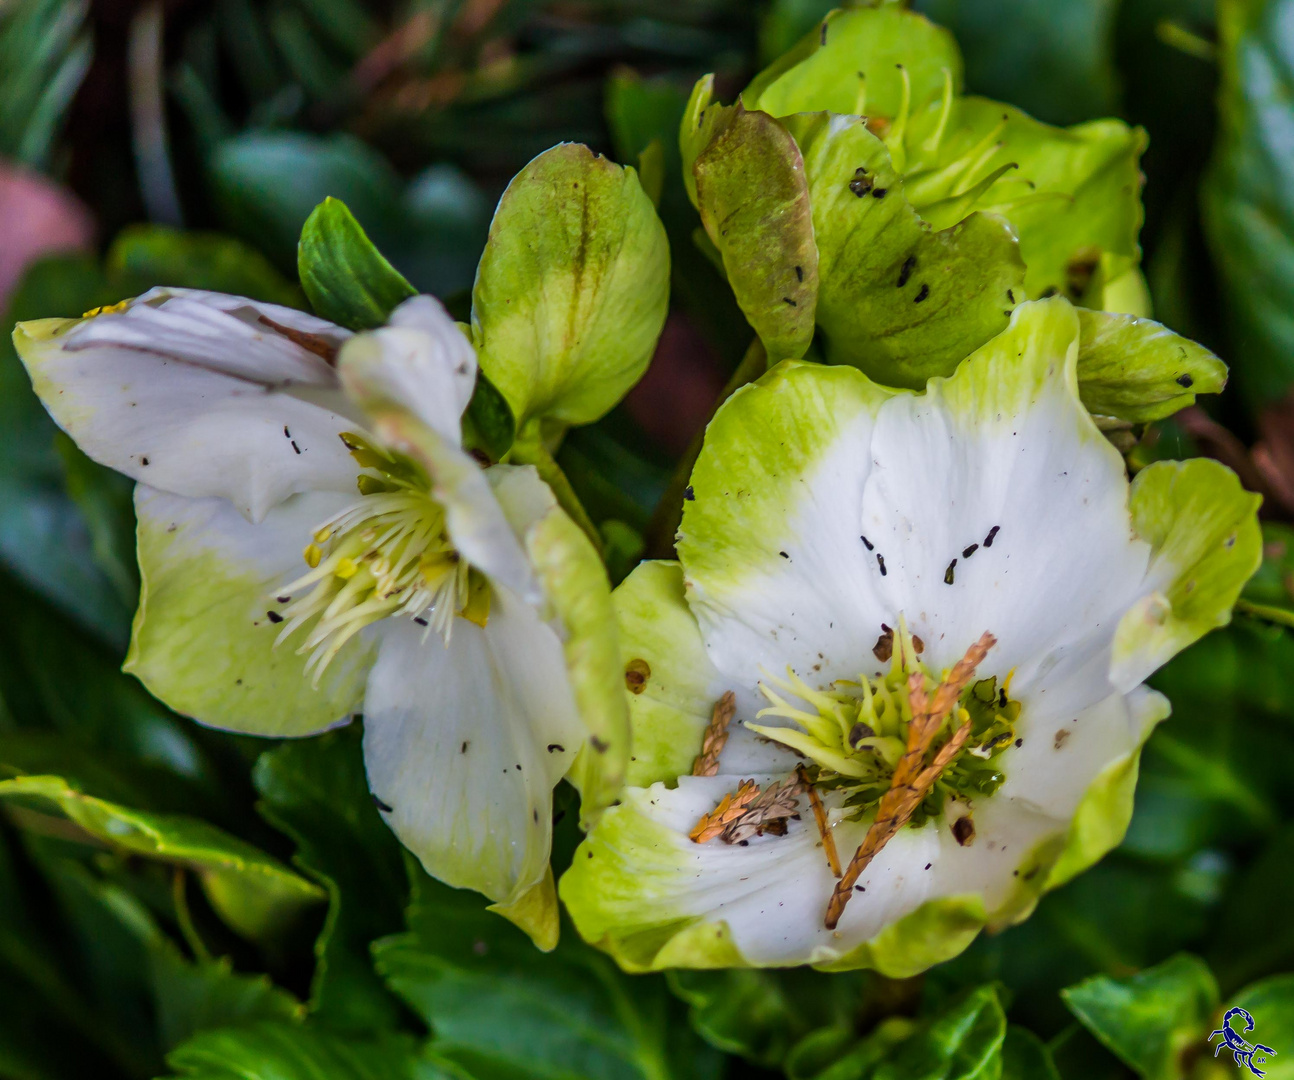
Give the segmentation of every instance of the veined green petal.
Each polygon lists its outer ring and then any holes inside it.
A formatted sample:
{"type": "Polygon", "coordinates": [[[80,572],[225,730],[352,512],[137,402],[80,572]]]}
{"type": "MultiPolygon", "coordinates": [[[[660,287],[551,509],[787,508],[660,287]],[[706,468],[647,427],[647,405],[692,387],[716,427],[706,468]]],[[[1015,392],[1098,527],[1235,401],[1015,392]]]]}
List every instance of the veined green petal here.
{"type": "Polygon", "coordinates": [[[1112,416],[1138,424],[1161,419],[1193,403],[1198,393],[1220,393],[1226,383],[1227,371],[1224,363],[1207,349],[1150,320],[1079,309],[1080,338],[1077,373],[1082,404],[1093,414],[1112,416]]]}
{"type": "Polygon", "coordinates": [[[736,106],[724,106],[714,101],[714,74],[708,74],[695,83],[680,122],[679,143],[685,189],[694,207],[699,207],[694,169],[695,162],[711,143],[731,122],[736,113],[736,106]]]}
{"type": "Polygon", "coordinates": [[[919,388],[930,376],[951,374],[959,361],[1005,327],[1016,303],[1024,299],[1025,268],[1012,227],[1000,216],[973,213],[940,232],[920,217],[905,196],[905,181],[894,167],[885,145],[858,118],[813,112],[784,119],[800,147],[809,181],[814,233],[819,253],[818,323],[826,337],[828,358],[835,363],[851,363],[886,385],[919,388]]]}
{"type": "Polygon", "coordinates": [[[137,676],[154,695],[176,710],[205,724],[227,730],[277,737],[310,735],[343,721],[359,707],[374,647],[360,634],[351,640],[324,671],[316,688],[304,670],[307,657],[296,652],[301,632],[276,647],[280,628],[270,616],[278,606],[275,593],[303,572],[302,550],[319,524],[353,500],[348,496],[318,493],[297,496],[270,511],[261,524],[250,524],[223,498],[187,499],[138,485],[135,497],[141,589],[125,670],[137,676]]]}
{"type": "Polygon", "coordinates": [[[1057,292],[1079,302],[1107,252],[1135,264],[1139,257],[1137,238],[1142,223],[1140,157],[1146,146],[1146,132],[1117,120],[1099,120],[1063,129],[1038,122],[1017,109],[981,97],[957,98],[948,109],[936,102],[914,116],[905,137],[906,164],[904,176],[908,197],[917,210],[938,229],[955,223],[971,208],[998,213],[1008,219],[1019,237],[1021,255],[1027,267],[1025,289],[1033,298],[1057,292]],[[960,196],[973,190],[979,194],[967,204],[960,196]],[[984,189],[981,183],[1005,168],[984,189]]]}
{"type": "Polygon", "coordinates": [[[832,11],[821,25],[752,81],[742,95],[746,108],[762,110],[779,117],[795,113],[821,110],[893,120],[901,112],[906,95],[911,112],[939,99],[947,84],[960,93],[962,74],[961,54],[951,33],[897,4],[884,4],[876,7],[832,11]]]}
{"type": "Polygon", "coordinates": [[[671,783],[680,775],[690,772],[715,704],[728,687],[708,656],[697,622],[685,600],[682,568],[675,562],[643,562],[612,593],[620,632],[621,655],[633,735],[633,755],[627,771],[627,783],[644,787],[658,781],[671,783]]]}
{"type": "Polygon", "coordinates": [[[725,272],[741,309],[765,345],[770,363],[803,356],[814,336],[818,278],[818,255],[814,240],[808,188],[801,152],[789,132],[765,112],[749,112],[739,105],[725,129],[713,139],[696,160],[693,168],[702,223],[722,257],[725,272]]]}
{"type": "Polygon", "coordinates": [[[1135,532],[1153,546],[1146,585],[1149,592],[1121,619],[1115,636],[1111,677],[1117,686],[1131,687],[1210,630],[1228,623],[1240,590],[1261,564],[1261,533],[1256,516],[1261,497],[1244,490],[1234,472],[1207,458],[1180,462],[1157,462],[1140,471],[1133,480],[1130,504],[1135,532]]]}
{"type": "Polygon", "coordinates": [[[612,408],[645,371],[666,317],[669,287],[669,253],[664,229],[632,168],[621,168],[578,144],[563,144],[538,156],[515,177],[500,200],[478,270],[473,293],[472,327],[481,369],[507,400],[520,426],[539,416],[569,424],[590,423],[612,408]]]}
{"type": "Polygon", "coordinates": [[[541,951],[548,952],[555,948],[559,939],[560,919],[556,887],[550,866],[543,880],[529,889],[520,899],[510,904],[497,903],[490,905],[487,909],[507,919],[527,934],[541,951]]]}

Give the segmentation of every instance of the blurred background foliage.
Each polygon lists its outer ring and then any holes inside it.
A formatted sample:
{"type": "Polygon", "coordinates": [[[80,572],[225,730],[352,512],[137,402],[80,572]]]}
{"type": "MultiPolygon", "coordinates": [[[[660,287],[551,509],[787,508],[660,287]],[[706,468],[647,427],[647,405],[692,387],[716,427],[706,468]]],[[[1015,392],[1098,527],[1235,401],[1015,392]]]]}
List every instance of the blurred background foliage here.
{"type": "MultiPolygon", "coordinates": [[[[368,800],[355,728],[283,745],[206,730],[172,714],[119,670],[137,592],[129,483],[86,459],[43,414],[4,336],[0,356],[0,1076],[16,1078],[529,1078],[588,1080],[738,1077],[1085,1080],[1221,1076],[1234,1067],[1204,1047],[1225,1006],[1244,1002],[1281,1022],[1256,1034],[1277,1049],[1268,1076],[1294,1076],[1294,529],[1294,271],[1294,0],[1106,0],[918,0],[916,7],[952,28],[966,54],[968,89],[1014,103],[1055,124],[1114,114],[1147,128],[1144,261],[1158,319],[1214,348],[1232,367],[1233,387],[1220,399],[1133,434],[1132,468],[1163,456],[1215,455],[1265,497],[1266,560],[1233,622],[1178,658],[1155,679],[1175,707],[1146,750],[1133,825],[1120,850],[1041,904],[1032,918],[919,979],[753,971],[629,977],[567,930],[556,953],[543,957],[475,897],[432,883],[405,859],[368,800]]],[[[680,183],[676,124],[694,78],[714,70],[727,98],[833,6],[816,0],[0,0],[0,301],[14,320],[79,312],[163,284],[209,288],[304,306],[293,272],[300,224],[325,195],[341,197],[408,280],[462,309],[496,198],[515,171],[546,146],[573,139],[663,178],[659,207],[673,246],[673,310],[649,375],[607,419],[570,435],[558,458],[606,538],[613,577],[637,559],[672,470],[746,348],[750,334],[718,275],[690,240],[697,223],[680,183]]],[[[577,840],[571,794],[559,790],[558,869],[577,840]]]]}

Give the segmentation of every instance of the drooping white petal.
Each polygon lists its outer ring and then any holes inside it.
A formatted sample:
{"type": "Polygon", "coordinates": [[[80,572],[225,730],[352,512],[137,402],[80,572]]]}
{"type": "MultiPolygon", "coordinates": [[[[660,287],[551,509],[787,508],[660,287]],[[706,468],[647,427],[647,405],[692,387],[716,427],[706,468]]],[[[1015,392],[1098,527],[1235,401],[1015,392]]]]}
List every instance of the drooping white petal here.
{"type": "Polygon", "coordinates": [[[406,300],[393,311],[387,327],[354,336],[344,347],[338,364],[349,385],[368,406],[377,398],[404,408],[451,443],[457,444],[461,437],[460,417],[471,398],[476,378],[476,358],[471,344],[436,299],[422,294],[406,300]]]}
{"type": "Polygon", "coordinates": [[[350,640],[315,684],[305,672],[306,657],[296,652],[303,635],[299,633],[276,645],[281,630],[276,591],[303,570],[302,549],[314,529],[351,500],[346,495],[320,492],[297,495],[271,510],[260,524],[249,523],[225,499],[178,497],[140,484],[136,489],[141,595],[125,667],[171,707],[207,725],[229,730],[277,737],[309,735],[344,721],[358,708],[374,648],[363,634],[350,640]]]}
{"type": "Polygon", "coordinates": [[[458,619],[449,643],[404,620],[388,620],[365,698],[365,757],[370,786],[392,828],[432,875],[455,886],[473,888],[504,904],[513,903],[546,874],[551,833],[551,790],[572,762],[583,736],[568,683],[560,641],[530,606],[505,590],[496,589],[486,628],[458,619]]]}
{"type": "Polygon", "coordinates": [[[310,490],[353,491],[356,469],[337,433],[353,426],[331,368],[317,355],[256,318],[267,308],[274,322],[285,318],[314,328],[300,332],[318,335],[322,348],[340,340],[346,332],[298,313],[233,297],[184,294],[172,298],[156,292],[123,312],[81,320],[45,320],[19,325],[14,340],[37,392],[57,423],[94,459],[161,490],[192,497],[222,496],[253,522],[289,496],[310,490]]]}

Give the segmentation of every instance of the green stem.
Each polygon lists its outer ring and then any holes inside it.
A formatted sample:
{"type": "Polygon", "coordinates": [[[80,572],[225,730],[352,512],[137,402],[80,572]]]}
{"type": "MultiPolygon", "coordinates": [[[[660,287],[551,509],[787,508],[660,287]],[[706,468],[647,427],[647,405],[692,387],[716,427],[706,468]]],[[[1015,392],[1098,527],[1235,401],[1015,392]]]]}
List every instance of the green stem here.
{"type": "Polygon", "coordinates": [[[762,342],[757,336],[748,348],[740,363],[716,400],[702,428],[693,438],[686,451],[677,463],[669,485],[657,506],[647,529],[646,538],[646,554],[648,558],[673,558],[675,538],[682,519],[684,495],[703,443],[705,429],[720,407],[737,389],[757,379],[768,370],[768,357],[762,342]]]}
{"type": "Polygon", "coordinates": [[[176,866],[173,871],[172,884],[172,897],[175,916],[180,930],[196,961],[201,962],[210,962],[211,956],[193,922],[187,900],[187,877],[185,868],[176,866]]]}
{"type": "Polygon", "coordinates": [[[1242,599],[1238,599],[1234,607],[1235,611],[1258,619],[1288,627],[1294,628],[1294,610],[1267,605],[1258,604],[1242,599]]]}
{"type": "Polygon", "coordinates": [[[569,480],[541,439],[537,436],[532,438],[520,438],[513,444],[509,460],[516,464],[529,464],[535,466],[540,476],[550,488],[562,508],[589,537],[599,555],[603,552],[603,542],[600,534],[575,492],[569,480]]]}

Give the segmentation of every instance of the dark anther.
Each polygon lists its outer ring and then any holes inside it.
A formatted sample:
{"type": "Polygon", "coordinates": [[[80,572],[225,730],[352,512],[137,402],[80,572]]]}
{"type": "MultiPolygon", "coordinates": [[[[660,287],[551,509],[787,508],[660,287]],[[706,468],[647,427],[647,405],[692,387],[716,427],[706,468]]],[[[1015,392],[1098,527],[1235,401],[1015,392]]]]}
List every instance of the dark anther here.
{"type": "Polygon", "coordinates": [[[849,183],[849,190],[858,197],[864,197],[873,187],[873,182],[867,173],[865,168],[861,167],[856,169],[854,177],[849,183]]]}
{"type": "Polygon", "coordinates": [[[296,454],[300,455],[302,452],[295,440],[291,440],[291,445],[293,449],[296,454]]]}
{"type": "Polygon", "coordinates": [[[887,572],[884,559],[882,554],[878,553],[876,554],[877,559],[881,575],[882,576],[886,576],[887,572]]]}
{"type": "Polygon", "coordinates": [[[952,825],[952,830],[954,837],[961,846],[968,846],[973,842],[975,835],[974,823],[969,816],[958,818],[952,825]]]}
{"type": "Polygon", "coordinates": [[[917,262],[915,255],[910,255],[902,265],[897,283],[897,287],[901,288],[906,285],[917,262]]]}
{"type": "Polygon", "coordinates": [[[955,576],[955,567],[957,563],[957,559],[955,557],[950,563],[946,570],[944,577],[945,584],[950,585],[954,584],[955,576]]]}
{"type": "Polygon", "coordinates": [[[872,195],[874,198],[879,200],[884,198],[888,194],[888,189],[879,187],[872,190],[872,195]]]}
{"type": "Polygon", "coordinates": [[[419,616],[414,618],[414,622],[419,625],[425,627],[429,625],[428,620],[423,617],[419,616]]]}
{"type": "Polygon", "coordinates": [[[1008,288],[1007,293],[1008,299],[1010,303],[1014,304],[1015,300],[1013,290],[1009,289],[1008,288]]]}
{"type": "Polygon", "coordinates": [[[285,425],[283,430],[285,438],[291,438],[289,428],[285,425]]]}
{"type": "Polygon", "coordinates": [[[1000,530],[1000,526],[996,525],[990,530],[983,543],[983,547],[987,548],[991,547],[996,536],[1000,530]]]}
{"type": "Polygon", "coordinates": [[[785,559],[789,559],[789,556],[787,552],[783,550],[779,551],[779,555],[785,559]]]}
{"type": "Polygon", "coordinates": [[[683,496],[686,501],[695,501],[694,486],[688,485],[684,491],[683,496]]]}
{"type": "Polygon", "coordinates": [[[856,885],[855,890],[861,893],[865,892],[865,887],[860,885],[856,885]]]}
{"type": "Polygon", "coordinates": [[[868,539],[865,535],[860,535],[861,540],[869,552],[870,551],[874,550],[874,546],[868,539]]]}
{"type": "Polygon", "coordinates": [[[150,464],[149,458],[145,456],[146,457],[141,457],[141,465],[146,466],[150,464]]]}
{"type": "Polygon", "coordinates": [[[975,543],[962,550],[962,558],[967,559],[973,555],[975,551],[979,549],[979,544],[975,543]]]}
{"type": "Polygon", "coordinates": [[[783,302],[793,307],[798,307],[797,302],[793,299],[789,297],[782,297],[783,302]]]}
{"type": "Polygon", "coordinates": [[[275,598],[277,602],[283,604],[287,603],[291,600],[291,596],[287,595],[282,596],[278,596],[275,598]]]}
{"type": "Polygon", "coordinates": [[[553,743],[547,744],[547,750],[549,753],[558,752],[564,752],[564,748],[561,744],[553,743]]]}
{"type": "Polygon", "coordinates": [[[392,807],[386,803],[375,794],[371,793],[371,797],[374,804],[380,811],[387,813],[393,812],[393,807],[392,807]]]}
{"type": "Polygon", "coordinates": [[[271,623],[277,624],[283,622],[284,620],[283,616],[276,612],[272,611],[267,611],[267,617],[271,623]]]}
{"type": "Polygon", "coordinates": [[[927,299],[930,292],[928,284],[923,284],[912,302],[916,303],[920,303],[927,299]]]}
{"type": "Polygon", "coordinates": [[[1191,375],[1187,374],[1183,374],[1176,379],[1176,381],[1181,387],[1188,388],[1193,385],[1193,379],[1191,375]]]}
{"type": "Polygon", "coordinates": [[[804,278],[804,275],[802,267],[797,265],[794,269],[797,277],[797,281],[803,282],[804,278]]]}
{"type": "Polygon", "coordinates": [[[467,751],[470,744],[470,740],[465,740],[461,743],[460,750],[460,754],[465,754],[467,751]]]}

